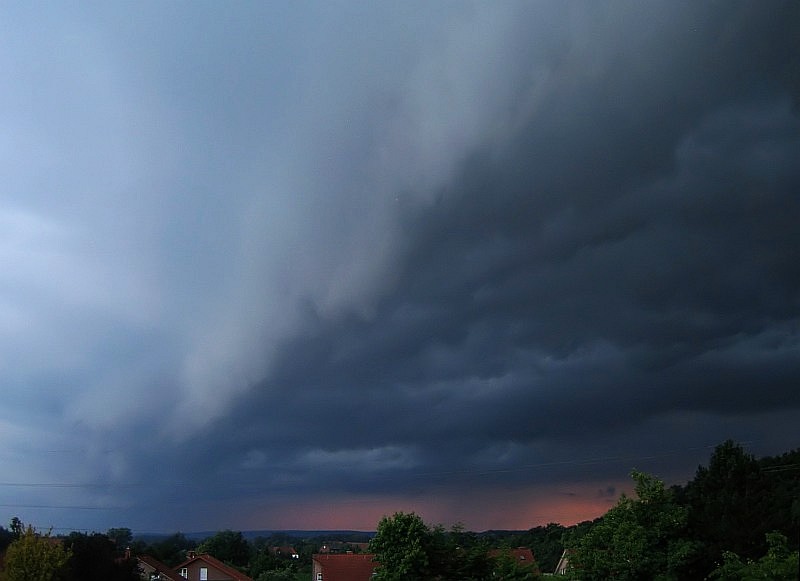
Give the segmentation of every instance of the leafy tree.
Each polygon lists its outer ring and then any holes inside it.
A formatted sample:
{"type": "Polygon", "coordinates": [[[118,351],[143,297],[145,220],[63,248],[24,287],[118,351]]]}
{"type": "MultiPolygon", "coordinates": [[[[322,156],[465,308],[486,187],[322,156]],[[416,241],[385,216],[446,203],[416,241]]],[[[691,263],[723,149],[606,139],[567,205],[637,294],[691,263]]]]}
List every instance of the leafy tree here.
{"type": "Polygon", "coordinates": [[[376,581],[421,581],[432,578],[429,571],[429,552],[432,542],[432,533],[419,516],[414,513],[397,512],[391,517],[384,516],[378,524],[376,535],[370,542],[370,551],[375,554],[376,559],[379,563],[375,577],[376,581]]]}
{"type": "Polygon", "coordinates": [[[463,525],[457,523],[447,532],[440,524],[429,529],[430,533],[427,545],[428,571],[431,579],[469,581],[487,579],[491,577],[494,562],[488,555],[489,545],[473,533],[465,531],[463,525]]]}
{"type": "Polygon", "coordinates": [[[465,531],[463,525],[455,524],[447,535],[447,557],[449,561],[446,570],[448,575],[444,577],[456,580],[474,580],[490,578],[495,564],[494,560],[490,558],[489,553],[490,546],[487,539],[479,536],[472,532],[465,531]]]}
{"type": "Polygon", "coordinates": [[[631,475],[635,482],[636,499],[623,495],[615,506],[606,513],[574,546],[573,568],[577,571],[582,579],[616,579],[623,580],[680,578],[683,567],[689,562],[696,547],[686,537],[687,510],[675,503],[670,492],[664,488],[664,482],[644,473],[635,471],[631,475]]]}
{"type": "Polygon", "coordinates": [[[120,556],[124,555],[126,549],[132,545],[133,537],[131,529],[122,527],[123,528],[110,528],[105,535],[115,544],[117,555],[120,556]]]}
{"type": "Polygon", "coordinates": [[[24,526],[22,521],[16,516],[11,519],[10,526],[11,531],[15,538],[20,538],[24,531],[24,526]]]}
{"type": "Polygon", "coordinates": [[[375,554],[378,565],[375,578],[379,580],[440,580],[476,581],[492,578],[494,562],[488,555],[488,544],[473,533],[465,532],[462,525],[455,525],[449,532],[439,525],[428,527],[416,513],[399,512],[390,517],[383,517],[378,525],[376,535],[370,542],[370,551],[375,554]]]}
{"type": "Polygon", "coordinates": [[[531,563],[523,564],[511,554],[509,550],[506,550],[494,559],[494,565],[492,569],[491,578],[506,581],[525,581],[541,579],[541,575],[539,570],[535,563],[531,563]]]}
{"type": "Polygon", "coordinates": [[[13,542],[16,538],[12,531],[8,530],[3,527],[0,527],[0,553],[13,542]]]}
{"type": "Polygon", "coordinates": [[[64,541],[65,546],[70,550],[71,554],[66,566],[62,580],[101,581],[135,581],[139,579],[135,559],[119,559],[117,553],[117,545],[105,535],[98,533],[89,535],[73,531],[64,541]]]}
{"type": "Polygon", "coordinates": [[[256,579],[256,581],[295,581],[297,578],[297,573],[291,565],[288,565],[283,567],[263,572],[256,579]]]}
{"type": "Polygon", "coordinates": [[[768,498],[764,499],[765,525],[771,530],[777,530],[791,538],[796,538],[795,534],[800,526],[800,448],[775,457],[767,457],[759,460],[759,464],[762,474],[768,482],[770,494],[768,498]]]}
{"type": "Polygon", "coordinates": [[[764,579],[769,579],[775,581],[789,581],[798,579],[798,552],[789,552],[787,539],[783,534],[776,532],[766,534],[766,540],[768,547],[767,554],[757,561],[748,560],[744,561],[740,556],[732,552],[724,552],[724,563],[711,573],[710,579],[719,579],[727,581],[752,581],[764,579]]]}
{"type": "Polygon", "coordinates": [[[494,537],[502,540],[504,545],[511,547],[530,547],[536,557],[537,565],[544,571],[553,571],[557,565],[564,549],[563,537],[567,532],[572,535],[577,526],[568,527],[555,523],[550,523],[545,526],[538,526],[523,532],[503,532],[493,533],[494,537]]]}
{"type": "Polygon", "coordinates": [[[182,533],[178,532],[161,541],[156,542],[152,544],[144,551],[165,564],[172,566],[176,566],[185,559],[186,551],[194,548],[197,546],[195,542],[186,538],[182,533]]]}
{"type": "Polygon", "coordinates": [[[558,523],[550,523],[545,526],[540,526],[530,530],[530,540],[527,542],[519,543],[518,546],[527,546],[531,548],[541,569],[552,572],[555,568],[563,552],[564,547],[562,539],[566,528],[558,523]]]}
{"type": "Polygon", "coordinates": [[[236,532],[229,530],[225,530],[217,533],[213,536],[203,541],[198,548],[198,552],[203,553],[207,553],[228,564],[237,567],[246,567],[250,559],[251,553],[250,545],[240,532],[236,532]]]}
{"type": "MultiPolygon", "coordinates": [[[[31,525],[25,529],[19,521],[20,532],[19,537],[8,547],[5,557],[5,570],[3,576],[3,581],[51,581],[57,578],[69,559],[70,554],[57,539],[52,538],[49,533],[39,535],[31,525]]],[[[15,528],[12,522],[12,529],[15,528]]]]}
{"type": "Polygon", "coordinates": [[[686,487],[686,498],[688,503],[690,535],[704,546],[693,571],[697,575],[706,574],[721,560],[724,551],[730,551],[750,560],[766,552],[766,533],[774,529],[774,523],[769,520],[769,503],[772,496],[772,482],[762,473],[758,462],[739,445],[729,440],[715,448],[707,467],[699,467],[695,477],[686,487]]]}
{"type": "Polygon", "coordinates": [[[282,563],[273,555],[269,552],[269,548],[265,546],[263,548],[254,553],[249,563],[249,575],[255,579],[259,577],[261,573],[273,570],[279,567],[282,563]]]}
{"type": "Polygon", "coordinates": [[[294,580],[297,575],[296,564],[294,560],[276,556],[270,553],[269,547],[265,546],[260,550],[255,552],[249,563],[248,571],[250,576],[258,581],[282,581],[284,578],[294,580]]]}

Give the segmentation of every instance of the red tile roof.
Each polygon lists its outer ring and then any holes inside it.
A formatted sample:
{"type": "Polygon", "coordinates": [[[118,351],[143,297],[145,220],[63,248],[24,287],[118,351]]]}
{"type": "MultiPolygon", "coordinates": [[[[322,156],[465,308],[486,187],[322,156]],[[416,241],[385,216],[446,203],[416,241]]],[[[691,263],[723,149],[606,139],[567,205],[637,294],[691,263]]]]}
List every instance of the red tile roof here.
{"type": "Polygon", "coordinates": [[[374,555],[370,554],[317,554],[312,557],[323,573],[323,581],[369,581],[374,571],[378,564],[374,560],[374,555]]]}
{"type": "Polygon", "coordinates": [[[140,555],[135,557],[141,562],[147,565],[156,572],[161,574],[162,579],[165,581],[183,581],[183,578],[170,567],[167,565],[148,555],[140,555]]]}
{"type": "Polygon", "coordinates": [[[221,572],[235,581],[254,581],[252,578],[229,566],[208,554],[201,554],[188,559],[173,569],[175,571],[180,571],[181,568],[187,567],[191,564],[197,561],[203,561],[212,567],[221,572]]]}
{"type": "Polygon", "coordinates": [[[269,547],[269,552],[274,555],[281,556],[290,557],[294,557],[298,555],[296,551],[293,547],[289,546],[281,546],[279,547],[269,547]]]}

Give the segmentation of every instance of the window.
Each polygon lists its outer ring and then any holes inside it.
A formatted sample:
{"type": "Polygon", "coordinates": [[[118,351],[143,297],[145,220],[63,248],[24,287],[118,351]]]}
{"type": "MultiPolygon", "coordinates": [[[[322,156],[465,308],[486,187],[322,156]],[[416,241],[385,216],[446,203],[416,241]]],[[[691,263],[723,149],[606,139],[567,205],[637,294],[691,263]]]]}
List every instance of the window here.
{"type": "Polygon", "coordinates": [[[184,568],[186,567],[180,569],[180,575],[185,578],[188,578],[188,568],[184,568]]]}
{"type": "Polygon", "coordinates": [[[208,581],[208,568],[204,567],[200,567],[200,581],[208,581]]]}
{"type": "Polygon", "coordinates": [[[318,572],[316,575],[316,581],[323,581],[323,576],[322,572],[318,572]]]}

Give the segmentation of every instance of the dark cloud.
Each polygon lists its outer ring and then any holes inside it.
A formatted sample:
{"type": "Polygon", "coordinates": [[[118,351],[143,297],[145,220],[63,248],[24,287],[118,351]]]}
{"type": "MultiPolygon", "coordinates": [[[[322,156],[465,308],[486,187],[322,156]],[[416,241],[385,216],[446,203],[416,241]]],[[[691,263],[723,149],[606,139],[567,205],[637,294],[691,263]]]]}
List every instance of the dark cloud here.
{"type": "Polygon", "coordinates": [[[778,453],[794,445],[791,426],[798,409],[800,272],[800,153],[798,5],[654,3],[617,5],[533,4],[363,7],[241,9],[224,13],[205,5],[186,23],[180,10],[86,14],[47,24],[53,37],[41,47],[24,35],[13,36],[13,48],[40,50],[50,84],[42,103],[20,97],[42,79],[34,69],[23,75],[10,102],[12,134],[34,136],[21,144],[11,194],[0,200],[0,268],[0,319],[19,334],[0,333],[15,361],[0,358],[1,386],[13,408],[0,417],[21,482],[42,482],[25,505],[84,506],[67,513],[30,508],[35,517],[148,528],[266,528],[291,521],[286,506],[295,506],[298,527],[335,522],[334,504],[359,524],[395,508],[423,508],[428,519],[464,521],[470,526],[518,526],[593,516],[619,495],[633,466],[677,482],[688,478],[714,445],[729,437],[749,442],[756,453],[778,453]],[[92,80],[97,116],[78,106],[82,94],[72,69],[92,80]],[[50,166],[65,195],[53,196],[34,178],[50,166]],[[85,147],[70,150],[59,143],[87,125],[85,147]],[[86,482],[48,501],[53,485],[86,482]],[[69,454],[42,455],[62,440],[69,454]],[[72,108],[62,118],[54,112],[66,99],[72,108]],[[44,109],[53,128],[35,122],[44,109]]]}
{"type": "Polygon", "coordinates": [[[597,494],[601,497],[608,497],[615,498],[617,493],[616,492],[616,488],[613,486],[609,486],[604,489],[598,490],[597,494]]]}
{"type": "MultiPolygon", "coordinates": [[[[286,345],[270,379],[255,394],[268,417],[253,421],[280,442],[282,432],[298,445],[332,451],[407,446],[419,463],[408,474],[394,468],[392,486],[402,492],[416,473],[436,467],[475,470],[492,467],[478,452],[505,441],[525,446],[560,439],[575,442],[570,454],[579,456],[580,445],[614,432],[630,434],[663,415],[694,412],[728,415],[796,408],[798,260],[798,176],[792,164],[800,152],[800,126],[786,79],[794,58],[784,17],[736,4],[726,15],[698,8],[693,15],[677,11],[653,39],[644,37],[647,26],[599,70],[560,85],[499,148],[474,153],[425,213],[408,211],[403,228],[409,240],[395,285],[373,317],[317,322],[313,336],[302,336],[286,345]]],[[[541,454],[528,450],[498,463],[503,466],[522,465],[541,454]]],[[[690,437],[706,443],[732,434],[699,430],[690,437]]],[[[664,434],[651,434],[648,444],[662,451],[664,434]]],[[[350,483],[346,462],[339,477],[350,483]]]]}

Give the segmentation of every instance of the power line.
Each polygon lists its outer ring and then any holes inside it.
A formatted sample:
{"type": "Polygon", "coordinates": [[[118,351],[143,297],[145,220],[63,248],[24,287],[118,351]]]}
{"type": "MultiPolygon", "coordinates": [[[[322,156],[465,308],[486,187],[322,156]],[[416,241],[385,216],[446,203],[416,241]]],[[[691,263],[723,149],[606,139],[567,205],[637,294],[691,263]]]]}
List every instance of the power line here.
{"type": "Polygon", "coordinates": [[[20,508],[31,509],[55,509],[78,510],[123,510],[129,507],[115,506],[101,507],[97,506],[77,505],[36,505],[14,504],[0,504],[0,508],[11,508],[16,509],[20,508]]]}
{"type": "MultiPolygon", "coordinates": [[[[14,482],[0,482],[0,486],[11,487],[22,487],[31,488],[38,487],[61,488],[91,488],[89,487],[97,488],[115,486],[114,484],[106,483],[36,483],[14,482]]],[[[122,486],[131,486],[129,485],[119,485],[122,486]]]]}
{"type": "Polygon", "coordinates": [[[788,471],[792,471],[800,469],[800,463],[793,464],[783,465],[768,467],[761,470],[762,473],[776,473],[788,471]]]}
{"type": "MultiPolygon", "coordinates": [[[[517,472],[541,468],[551,468],[561,466],[585,466],[609,464],[624,462],[650,461],[673,456],[686,452],[712,449],[716,445],[705,445],[672,450],[649,455],[611,456],[602,456],[526,464],[501,468],[473,468],[449,470],[416,472],[404,475],[411,478],[424,478],[440,476],[466,475],[486,476],[496,474],[517,472]]],[[[152,482],[100,483],[54,482],[0,482],[0,487],[43,488],[133,488],[145,486],[152,486],[152,482]]],[[[176,487],[192,486],[197,483],[173,482],[169,486],[176,487]]],[[[258,486],[240,483],[229,483],[229,486],[246,487],[258,486]]],[[[344,470],[348,466],[344,464],[340,464],[336,467],[344,470]]],[[[372,480],[377,479],[373,474],[372,480]]],[[[393,474],[391,478],[397,477],[393,474]]]]}

